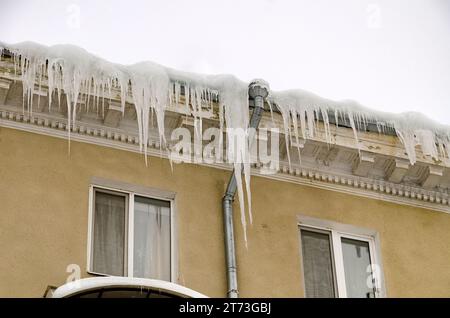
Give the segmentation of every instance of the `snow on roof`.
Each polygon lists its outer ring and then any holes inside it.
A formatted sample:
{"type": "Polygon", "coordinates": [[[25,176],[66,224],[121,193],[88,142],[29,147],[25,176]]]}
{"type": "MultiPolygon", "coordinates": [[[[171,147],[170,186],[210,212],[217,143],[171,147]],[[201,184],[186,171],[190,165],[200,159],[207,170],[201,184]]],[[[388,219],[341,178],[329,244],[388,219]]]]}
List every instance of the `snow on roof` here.
{"type": "MultiPolygon", "coordinates": [[[[315,132],[315,118],[322,116],[324,124],[327,142],[331,143],[329,115],[333,116],[335,124],[344,123],[348,125],[353,129],[356,142],[358,145],[358,130],[364,130],[369,122],[376,124],[379,133],[383,133],[388,129],[393,129],[404,146],[411,164],[416,163],[416,145],[421,145],[423,153],[430,156],[438,161],[440,155],[450,157],[450,127],[436,122],[417,112],[391,113],[378,111],[361,105],[353,100],[335,101],[326,99],[306,91],[298,89],[271,93],[271,99],[281,111],[285,125],[286,136],[291,134],[289,122],[296,127],[298,122],[303,136],[313,137],[315,132]]],[[[295,129],[294,134],[297,139],[299,134],[295,129]]]]}

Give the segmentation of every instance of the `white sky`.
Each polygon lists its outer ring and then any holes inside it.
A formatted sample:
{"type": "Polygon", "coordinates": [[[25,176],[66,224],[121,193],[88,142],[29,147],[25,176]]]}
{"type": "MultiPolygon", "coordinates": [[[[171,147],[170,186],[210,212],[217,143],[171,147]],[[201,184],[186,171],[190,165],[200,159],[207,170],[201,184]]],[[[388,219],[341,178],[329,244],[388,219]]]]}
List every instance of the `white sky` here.
{"type": "Polygon", "coordinates": [[[203,0],[163,0],[159,1],[107,0],[96,1],[0,0],[0,41],[12,43],[29,40],[47,44],[68,43],[78,45],[93,53],[111,61],[126,64],[149,60],[168,66],[188,71],[208,73],[231,73],[246,81],[256,78],[265,78],[274,90],[302,88],[332,99],[354,99],[369,107],[391,112],[418,111],[442,123],[450,124],[450,0],[298,0],[294,1],[274,0],[203,0]]]}

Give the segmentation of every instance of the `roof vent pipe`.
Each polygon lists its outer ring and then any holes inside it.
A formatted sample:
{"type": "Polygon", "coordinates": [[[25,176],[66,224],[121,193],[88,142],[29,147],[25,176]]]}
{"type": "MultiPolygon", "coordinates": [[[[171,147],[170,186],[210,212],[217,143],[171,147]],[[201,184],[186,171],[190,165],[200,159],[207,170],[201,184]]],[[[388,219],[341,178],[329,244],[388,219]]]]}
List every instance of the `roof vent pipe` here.
{"type": "MultiPolygon", "coordinates": [[[[224,221],[225,249],[226,253],[227,288],[227,298],[238,298],[237,268],[236,261],[235,243],[233,221],[233,203],[237,187],[235,175],[233,170],[224,196],[222,202],[224,221]]],[[[249,131],[255,131],[258,126],[264,110],[264,99],[268,96],[269,90],[269,84],[263,80],[258,79],[252,81],[249,85],[249,96],[254,99],[254,104],[255,106],[250,119],[249,128],[255,128],[249,131]]],[[[249,136],[249,147],[251,147],[254,137],[255,136],[249,136]]]]}

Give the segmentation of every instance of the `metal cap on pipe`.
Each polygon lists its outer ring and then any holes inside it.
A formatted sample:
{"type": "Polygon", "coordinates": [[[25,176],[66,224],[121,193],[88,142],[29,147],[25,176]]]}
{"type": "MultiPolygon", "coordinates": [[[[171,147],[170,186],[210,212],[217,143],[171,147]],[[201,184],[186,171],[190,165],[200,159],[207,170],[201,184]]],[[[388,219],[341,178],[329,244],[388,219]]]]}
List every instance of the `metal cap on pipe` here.
{"type": "Polygon", "coordinates": [[[265,98],[268,96],[270,88],[268,82],[262,79],[255,79],[250,82],[249,87],[249,95],[251,98],[260,97],[265,98]]]}

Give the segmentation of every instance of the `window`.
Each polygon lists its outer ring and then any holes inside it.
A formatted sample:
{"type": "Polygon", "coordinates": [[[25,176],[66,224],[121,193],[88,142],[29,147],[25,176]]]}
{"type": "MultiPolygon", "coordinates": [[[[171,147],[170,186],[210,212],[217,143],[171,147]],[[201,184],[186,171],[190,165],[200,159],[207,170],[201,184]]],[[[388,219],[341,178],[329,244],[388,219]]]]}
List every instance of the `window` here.
{"type": "Polygon", "coordinates": [[[305,291],[307,297],[315,297],[326,298],[335,297],[336,294],[335,289],[336,284],[335,280],[332,250],[330,235],[331,234],[324,231],[312,231],[304,229],[301,229],[301,235],[303,262],[305,282],[305,291]]]}
{"type": "Polygon", "coordinates": [[[171,200],[162,200],[134,193],[102,188],[96,186],[91,189],[92,200],[90,218],[90,245],[88,269],[90,273],[117,276],[123,276],[158,279],[171,282],[171,200]]]}
{"type": "Polygon", "coordinates": [[[331,228],[306,225],[302,224],[300,228],[300,234],[305,293],[306,297],[319,297],[323,298],[338,297],[367,298],[380,297],[380,271],[375,260],[374,243],[374,238],[370,236],[350,234],[331,228]]]}

